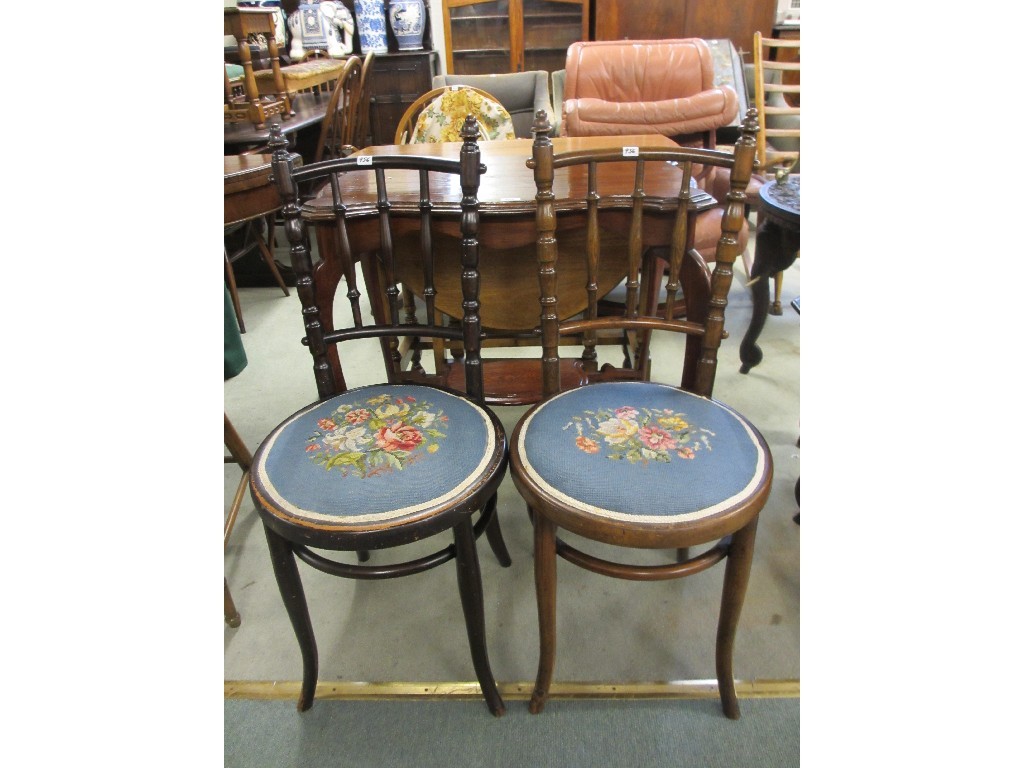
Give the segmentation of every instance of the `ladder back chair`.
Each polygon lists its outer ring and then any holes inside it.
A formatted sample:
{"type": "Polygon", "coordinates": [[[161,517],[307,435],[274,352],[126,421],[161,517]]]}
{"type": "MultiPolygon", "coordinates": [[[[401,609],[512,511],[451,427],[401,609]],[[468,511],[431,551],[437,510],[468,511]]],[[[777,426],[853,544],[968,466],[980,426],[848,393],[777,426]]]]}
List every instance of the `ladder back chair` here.
{"type": "MultiPolygon", "coordinates": [[[[757,139],[757,159],[761,173],[767,178],[775,177],[777,168],[784,174],[788,172],[797,173],[799,160],[800,114],[800,86],[799,82],[800,62],[800,40],[765,37],[755,31],[753,45],[754,92],[760,128],[757,139]]],[[[783,276],[781,271],[774,274],[774,300],[769,311],[775,315],[782,315],[781,295],[783,276]]]]}
{"type": "Polygon", "coordinates": [[[754,164],[756,115],[749,111],[733,153],[697,148],[628,148],[619,153],[606,150],[553,153],[546,116],[539,114],[531,161],[537,187],[537,252],[545,400],[530,409],[517,424],[510,439],[510,462],[514,484],[526,500],[534,528],[534,561],[540,631],[540,663],[529,710],[539,714],[548,698],[554,667],[556,615],[556,555],[603,576],[635,580],[658,580],[686,577],[726,559],[716,650],[716,669],[722,705],[728,718],[740,717],[732,671],[732,650],[751,565],[757,520],[771,488],[773,465],[767,444],[754,426],[738,412],[711,398],[745,199],[745,190],[754,164]],[[615,370],[597,373],[586,386],[560,391],[558,370],[561,336],[600,332],[610,327],[685,334],[681,385],[617,380],[615,370]],[[560,263],[556,170],[578,168],[589,176],[587,257],[592,300],[586,313],[570,319],[559,314],[560,263]],[[629,220],[627,300],[621,315],[598,315],[594,279],[603,259],[618,257],[601,249],[600,227],[622,227],[621,221],[604,222],[611,209],[602,205],[599,169],[611,163],[634,165],[635,189],[629,220]],[[686,206],[693,167],[700,163],[730,169],[730,184],[713,274],[684,244],[693,219],[686,206]],[[640,278],[651,279],[651,269],[641,270],[642,241],[652,213],[672,211],[667,312],[660,314],[650,301],[641,301],[640,278]],[[599,558],[568,545],[556,534],[560,528],[586,540],[629,548],[675,550],[671,563],[650,565],[627,564],[599,558]],[[645,166],[667,162],[678,163],[680,184],[677,200],[658,199],[644,193],[645,166]],[[676,319],[671,311],[681,286],[689,309],[686,319],[676,319]],[[690,546],[704,550],[690,557],[690,546]]]}
{"type": "Polygon", "coordinates": [[[384,579],[416,574],[454,559],[473,665],[488,708],[496,717],[505,711],[488,662],[484,626],[484,603],[475,539],[485,532],[494,554],[504,567],[511,563],[497,523],[496,492],[507,468],[507,441],[499,419],[483,405],[478,316],[477,190],[482,172],[475,120],[466,123],[460,160],[412,156],[339,158],[298,168],[279,129],[272,130],[274,177],[284,203],[285,225],[313,368],[320,399],[287,418],[266,437],[252,458],[250,493],[264,526],[276,579],[301,650],[304,674],[297,708],[302,712],[312,706],[318,670],[316,642],[295,558],[325,573],[352,579],[384,579]],[[462,236],[461,288],[465,318],[459,328],[449,329],[428,320],[412,329],[400,324],[393,238],[397,216],[392,213],[388,185],[401,173],[419,180],[419,209],[411,214],[421,233],[420,265],[432,286],[434,218],[431,197],[436,188],[461,188],[460,211],[453,216],[462,236]],[[362,339],[391,340],[412,333],[460,339],[467,357],[467,393],[399,381],[349,388],[339,361],[328,360],[328,348],[362,339]],[[387,317],[363,318],[354,257],[349,248],[350,213],[339,179],[361,175],[378,200],[369,223],[376,226],[391,312],[387,317]],[[332,194],[331,221],[337,235],[337,251],[326,252],[320,243],[320,262],[314,270],[303,204],[306,189],[321,189],[326,182],[332,194]],[[337,325],[323,317],[324,297],[316,287],[322,269],[340,269],[347,280],[350,317],[337,325]],[[451,530],[454,542],[429,554],[396,564],[363,564],[371,551],[414,543],[451,530]],[[360,563],[343,562],[315,550],[355,552],[360,563]]]}

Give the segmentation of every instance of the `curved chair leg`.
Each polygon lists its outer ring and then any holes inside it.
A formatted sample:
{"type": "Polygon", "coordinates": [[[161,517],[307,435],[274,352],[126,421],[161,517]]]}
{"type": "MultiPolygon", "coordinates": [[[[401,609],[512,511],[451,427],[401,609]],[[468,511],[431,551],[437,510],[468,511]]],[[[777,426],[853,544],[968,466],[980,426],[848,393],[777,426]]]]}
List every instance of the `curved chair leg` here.
{"type": "Polygon", "coordinates": [[[534,567],[537,596],[540,637],[540,658],[535,686],[529,705],[529,711],[533,714],[541,713],[546,703],[553,675],[556,641],[556,551],[555,547],[556,529],[555,525],[543,515],[531,510],[534,528],[534,567]]]}
{"type": "Polygon", "coordinates": [[[731,719],[739,719],[740,714],[733,673],[733,654],[735,635],[748,583],[753,555],[758,517],[755,516],[747,525],[733,534],[726,565],[716,644],[716,670],[721,701],[724,713],[731,719]]]}
{"type": "Polygon", "coordinates": [[[500,716],[505,713],[505,707],[497,688],[490,666],[486,645],[483,593],[475,540],[471,518],[467,514],[453,529],[456,553],[458,584],[468,635],[473,665],[488,707],[493,715],[500,716]]]}
{"type": "Polygon", "coordinates": [[[312,706],[318,674],[318,654],[312,626],[305,597],[294,554],[290,545],[287,541],[264,525],[264,529],[271,555],[272,564],[279,589],[299,644],[303,662],[303,679],[297,707],[300,712],[307,710],[312,706]]]}
{"type": "Polygon", "coordinates": [[[496,509],[497,497],[497,492],[488,500],[485,510],[485,514],[490,514],[491,518],[485,530],[489,544],[497,560],[502,567],[511,567],[511,558],[504,541],[500,526],[496,509]]]}
{"type": "Polygon", "coordinates": [[[225,621],[229,627],[236,628],[240,626],[241,618],[239,613],[234,603],[225,576],[224,585],[224,605],[225,621]]]}

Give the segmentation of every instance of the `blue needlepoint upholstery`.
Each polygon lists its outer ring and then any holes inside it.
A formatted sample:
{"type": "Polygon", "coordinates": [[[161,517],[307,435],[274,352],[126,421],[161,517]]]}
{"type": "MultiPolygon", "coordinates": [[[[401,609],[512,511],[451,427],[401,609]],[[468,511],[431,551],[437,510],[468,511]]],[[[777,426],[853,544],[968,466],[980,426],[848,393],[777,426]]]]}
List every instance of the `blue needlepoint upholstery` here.
{"type": "Polygon", "coordinates": [[[312,522],[360,525],[382,523],[417,514],[458,496],[485,474],[494,456],[496,438],[493,425],[483,410],[467,400],[433,388],[410,385],[376,385],[352,390],[301,410],[273,431],[262,446],[252,467],[260,492],[291,516],[312,522]]]}
{"type": "Polygon", "coordinates": [[[667,386],[643,381],[592,384],[560,394],[534,410],[521,428],[517,448],[529,476],[551,496],[598,516],[636,522],[683,522],[708,517],[731,507],[751,494],[766,471],[766,455],[753,428],[726,405],[667,386]]]}

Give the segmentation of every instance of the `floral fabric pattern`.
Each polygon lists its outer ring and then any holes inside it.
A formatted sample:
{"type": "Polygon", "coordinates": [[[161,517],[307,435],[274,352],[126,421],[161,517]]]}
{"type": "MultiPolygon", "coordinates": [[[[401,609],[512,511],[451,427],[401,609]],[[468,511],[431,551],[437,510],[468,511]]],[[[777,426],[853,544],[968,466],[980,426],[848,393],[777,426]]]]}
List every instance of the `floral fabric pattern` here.
{"type": "Polygon", "coordinates": [[[474,91],[463,88],[451,87],[444,93],[432,100],[418,117],[412,134],[411,143],[462,142],[460,132],[467,116],[471,114],[477,118],[480,128],[480,140],[506,140],[515,138],[511,117],[501,104],[474,91]]]}
{"type": "Polygon", "coordinates": [[[358,403],[342,404],[329,417],[317,419],[316,428],[308,439],[305,450],[311,460],[328,471],[338,468],[344,477],[355,474],[362,479],[392,473],[437,452],[446,436],[448,416],[429,402],[417,400],[411,396],[399,397],[379,395],[358,403]]]}
{"type": "Polygon", "coordinates": [[[605,458],[613,460],[626,460],[633,464],[640,463],[644,465],[651,461],[668,463],[675,459],[693,460],[699,451],[712,451],[710,438],[715,436],[713,432],[690,424],[683,413],[677,413],[670,409],[637,408],[625,405],[615,409],[585,410],[582,416],[573,416],[562,430],[568,431],[575,427],[575,446],[584,453],[598,455],[605,451],[605,458]]]}

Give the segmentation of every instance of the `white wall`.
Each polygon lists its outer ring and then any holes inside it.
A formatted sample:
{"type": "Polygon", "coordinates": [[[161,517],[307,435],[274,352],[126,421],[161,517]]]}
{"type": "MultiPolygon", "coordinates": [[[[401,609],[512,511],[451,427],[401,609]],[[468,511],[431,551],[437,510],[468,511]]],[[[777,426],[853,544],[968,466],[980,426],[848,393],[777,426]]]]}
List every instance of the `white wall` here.
{"type": "Polygon", "coordinates": [[[429,7],[430,20],[434,47],[439,52],[439,72],[442,74],[447,74],[446,63],[447,53],[443,20],[442,0],[426,0],[429,7]]]}

